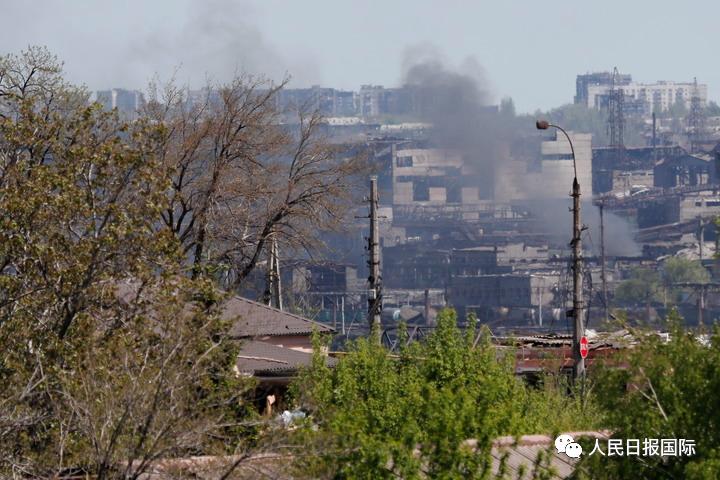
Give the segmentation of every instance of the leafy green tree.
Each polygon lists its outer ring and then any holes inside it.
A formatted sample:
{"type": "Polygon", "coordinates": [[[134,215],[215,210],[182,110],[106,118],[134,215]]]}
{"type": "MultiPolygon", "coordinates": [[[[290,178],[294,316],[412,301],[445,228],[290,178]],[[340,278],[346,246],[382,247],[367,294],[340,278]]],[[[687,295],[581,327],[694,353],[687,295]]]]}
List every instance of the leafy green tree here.
{"type": "Polygon", "coordinates": [[[708,116],[720,116],[720,106],[714,101],[709,101],[705,110],[705,114],[708,116]]]}
{"type": "Polygon", "coordinates": [[[675,101],[668,109],[664,114],[666,116],[670,118],[678,118],[687,115],[688,111],[687,107],[683,98],[678,96],[675,101]]]}
{"type": "Polygon", "coordinates": [[[663,284],[671,301],[678,302],[682,299],[682,294],[690,290],[688,287],[684,288],[678,284],[686,283],[693,284],[704,284],[709,282],[710,278],[710,274],[698,261],[677,257],[671,257],[664,262],[662,274],[663,284]]]}
{"type": "MultiPolygon", "coordinates": [[[[544,117],[568,130],[581,133],[591,133],[593,137],[593,146],[599,146],[607,145],[609,141],[608,128],[607,124],[608,114],[606,110],[602,109],[589,108],[583,104],[566,104],[545,112],[536,112],[535,118],[544,117]]],[[[646,145],[643,137],[644,125],[642,119],[638,115],[625,114],[625,129],[624,140],[627,146],[637,146],[646,145]]]]}
{"type": "Polygon", "coordinates": [[[311,411],[311,417],[319,429],[306,429],[306,447],[318,453],[304,467],[315,476],[331,476],[338,478],[483,478],[491,473],[490,449],[493,440],[503,435],[557,431],[591,426],[592,408],[583,409],[577,399],[557,394],[551,388],[532,390],[514,375],[514,353],[495,349],[484,332],[478,337],[473,327],[463,332],[457,327],[455,313],[448,309],[439,314],[437,330],[424,341],[403,347],[399,355],[391,355],[381,346],[363,339],[353,344],[334,369],[328,369],[320,359],[299,380],[295,386],[298,403],[311,411]]]}
{"type": "Polygon", "coordinates": [[[648,268],[636,268],[632,273],[630,278],[620,283],[617,288],[615,294],[617,300],[622,303],[629,304],[643,304],[649,306],[654,301],[662,300],[661,294],[662,290],[661,285],[661,276],[656,270],[648,268]]]}
{"type": "Polygon", "coordinates": [[[165,126],[144,119],[130,124],[90,103],[84,90],[65,83],[60,62],[43,48],[32,48],[22,54],[0,57],[0,386],[0,477],[52,478],[66,469],[79,468],[95,478],[138,478],[157,458],[243,450],[243,422],[250,416],[242,395],[251,386],[235,377],[233,370],[237,348],[225,335],[228,326],[215,311],[222,295],[207,281],[187,279],[181,245],[167,230],[155,228],[162,211],[167,211],[167,189],[172,185],[157,151],[165,126]]]}
{"type": "Polygon", "coordinates": [[[720,479],[720,424],[716,421],[720,407],[720,399],[717,394],[720,389],[720,337],[716,328],[709,344],[695,334],[682,329],[681,320],[675,311],[668,316],[671,336],[668,343],[653,335],[646,336],[639,347],[628,351],[627,368],[607,370],[602,376],[596,389],[599,401],[607,413],[607,427],[613,432],[612,437],[620,439],[682,439],[695,440],[694,454],[662,457],[658,455],[638,456],[585,456],[577,477],[599,479],[644,478],[703,479],[720,479]]]}

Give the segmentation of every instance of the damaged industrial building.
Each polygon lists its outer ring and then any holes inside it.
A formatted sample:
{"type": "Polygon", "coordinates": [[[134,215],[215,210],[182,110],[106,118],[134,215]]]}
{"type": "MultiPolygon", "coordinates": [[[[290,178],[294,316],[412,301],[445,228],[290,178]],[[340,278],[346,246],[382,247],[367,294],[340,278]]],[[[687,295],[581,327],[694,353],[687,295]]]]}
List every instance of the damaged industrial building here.
{"type": "MultiPolygon", "coordinates": [[[[603,132],[572,124],[566,129],[536,130],[530,120],[491,103],[482,82],[435,64],[421,64],[411,69],[404,87],[363,86],[358,93],[317,88],[285,91],[282,102],[311,101],[327,114],[323,133],[347,155],[366,156],[373,179],[363,180],[357,210],[344,231],[325,234],[326,254],[312,258],[281,258],[276,275],[286,307],[335,329],[334,347],[348,339],[368,334],[373,322],[379,323],[390,345],[401,323],[417,332],[433,327],[437,312],[445,306],[456,309],[462,322],[475,318],[498,335],[569,334],[573,329],[573,222],[571,193],[576,178],[580,189],[582,287],[584,326],[590,329],[612,329],[616,309],[626,313],[630,321],[655,322],[676,307],[690,325],[710,322],[717,314],[715,250],[717,241],[715,219],[720,213],[720,130],[711,127],[720,121],[707,112],[707,89],[696,81],[634,84],[631,76],[612,71],[578,76],[575,103],[603,120],[603,132]],[[648,270],[655,272],[646,292],[632,290],[637,279],[648,270]],[[669,111],[674,104],[688,109],[680,119],[669,111]]],[[[261,291],[265,280],[257,278],[261,291]]]]}

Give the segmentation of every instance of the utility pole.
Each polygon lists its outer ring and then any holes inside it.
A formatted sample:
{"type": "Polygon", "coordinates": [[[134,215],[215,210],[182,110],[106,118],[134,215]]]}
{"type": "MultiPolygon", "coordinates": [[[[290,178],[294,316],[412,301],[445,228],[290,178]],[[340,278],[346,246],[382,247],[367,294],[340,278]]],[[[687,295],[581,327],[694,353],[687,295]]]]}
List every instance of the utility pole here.
{"type": "Polygon", "coordinates": [[[265,293],[265,303],[270,306],[282,310],[282,297],[280,273],[279,262],[279,254],[278,243],[275,234],[272,232],[270,239],[267,260],[267,285],[265,293]]]}
{"type": "Polygon", "coordinates": [[[698,215],[698,233],[699,255],[699,260],[702,265],[703,259],[703,250],[704,232],[705,224],[702,217],[698,215]]]}
{"type": "Polygon", "coordinates": [[[604,216],[604,202],[599,202],[600,226],[600,236],[601,258],[601,275],[602,291],[604,311],[604,319],[607,324],[609,316],[609,310],[607,288],[606,269],[605,246],[604,216]]]}
{"type": "Polygon", "coordinates": [[[369,259],[368,263],[370,274],[368,279],[369,283],[368,298],[368,320],[372,336],[376,337],[374,340],[380,343],[381,337],[382,288],[380,270],[380,254],[378,214],[378,204],[379,200],[377,188],[377,176],[370,176],[370,234],[368,238],[368,247],[369,259]]]}
{"type": "Polygon", "coordinates": [[[340,297],[341,299],[341,317],[342,335],[346,335],[345,326],[345,296],[344,294],[340,297]]]}
{"type": "Polygon", "coordinates": [[[703,316],[704,316],[705,293],[706,285],[701,284],[699,287],[697,302],[698,306],[698,311],[697,315],[698,319],[698,325],[699,329],[703,329],[704,320],[703,316]]]}
{"type": "Polygon", "coordinates": [[[574,176],[571,196],[573,200],[573,234],[571,244],[572,248],[573,292],[573,310],[567,314],[573,318],[573,379],[576,382],[581,379],[584,390],[585,362],[581,352],[581,341],[584,336],[584,310],[582,284],[583,280],[582,263],[582,248],[581,237],[582,229],[580,218],[580,186],[578,181],[576,161],[573,144],[569,136],[565,130],[544,120],[538,120],[535,127],[540,130],[546,130],[551,127],[561,131],[568,140],[571,150],[574,176]]]}
{"type": "Polygon", "coordinates": [[[576,176],[573,181],[573,189],[572,193],[573,203],[573,237],[572,241],[573,253],[573,310],[572,314],[574,323],[573,335],[574,343],[573,349],[574,363],[574,376],[575,380],[584,379],[585,373],[585,362],[580,353],[580,347],[581,339],[584,335],[584,312],[582,283],[583,279],[582,268],[582,250],[581,235],[582,229],[580,219],[580,186],[576,176]]]}
{"type": "Polygon", "coordinates": [[[429,290],[427,287],[424,291],[424,310],[425,324],[427,325],[431,325],[430,314],[430,310],[431,306],[430,301],[429,290]]]}
{"type": "Polygon", "coordinates": [[[657,163],[657,133],[656,114],[654,110],[652,113],[652,145],[653,161],[653,165],[657,163]]]}

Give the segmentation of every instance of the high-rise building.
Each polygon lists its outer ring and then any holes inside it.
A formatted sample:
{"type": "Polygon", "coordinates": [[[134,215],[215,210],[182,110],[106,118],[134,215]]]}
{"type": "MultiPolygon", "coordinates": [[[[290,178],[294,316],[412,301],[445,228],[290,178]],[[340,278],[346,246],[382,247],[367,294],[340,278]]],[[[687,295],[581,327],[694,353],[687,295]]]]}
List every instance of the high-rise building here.
{"type": "Polygon", "coordinates": [[[142,93],[136,90],[129,90],[116,88],[111,90],[99,91],[96,94],[96,101],[102,105],[104,109],[108,110],[117,109],[121,115],[128,119],[135,119],[139,110],[141,109],[144,103],[144,97],[142,93]]]}
{"type": "MultiPolygon", "coordinates": [[[[576,76],[576,94],[574,99],[574,103],[579,104],[588,104],[588,88],[594,86],[611,86],[613,79],[613,72],[596,72],[576,76]]],[[[616,76],[615,81],[616,86],[621,86],[630,84],[632,82],[632,78],[630,74],[621,74],[616,76]]]]}
{"type": "MultiPolygon", "coordinates": [[[[615,77],[614,89],[623,91],[626,111],[644,114],[666,111],[676,103],[681,102],[688,110],[691,106],[691,98],[696,94],[701,105],[707,105],[707,84],[697,84],[697,90],[694,82],[659,81],[654,83],[645,83],[633,82],[631,76],[626,74],[622,74],[615,77]]],[[[575,103],[584,104],[590,108],[607,108],[610,92],[613,87],[613,74],[608,71],[577,76],[576,85],[575,103]]]]}
{"type": "Polygon", "coordinates": [[[387,88],[377,85],[362,85],[358,97],[359,114],[364,117],[375,117],[381,115],[404,115],[413,113],[414,109],[414,104],[413,93],[409,87],[387,88]]]}
{"type": "Polygon", "coordinates": [[[317,110],[324,115],[335,117],[349,116],[353,116],[357,114],[357,110],[354,92],[321,87],[316,85],[308,88],[281,89],[277,95],[277,102],[278,106],[281,110],[303,108],[313,110],[317,110]]]}

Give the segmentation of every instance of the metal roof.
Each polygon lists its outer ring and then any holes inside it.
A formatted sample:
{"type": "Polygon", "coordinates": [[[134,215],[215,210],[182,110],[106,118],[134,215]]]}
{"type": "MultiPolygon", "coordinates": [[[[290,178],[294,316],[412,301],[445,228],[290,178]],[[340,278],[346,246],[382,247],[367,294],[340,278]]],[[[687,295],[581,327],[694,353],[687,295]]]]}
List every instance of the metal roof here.
{"type": "Polygon", "coordinates": [[[235,321],[230,330],[230,336],[237,338],[251,338],[265,336],[303,335],[308,335],[316,331],[320,333],[329,333],[334,332],[333,328],[327,325],[238,296],[234,296],[227,300],[222,306],[221,318],[235,321]]]}
{"type": "MultiPolygon", "coordinates": [[[[236,365],[239,372],[247,375],[264,376],[294,375],[299,368],[310,366],[312,359],[312,354],[259,341],[247,341],[242,344],[238,357],[236,365]]],[[[327,357],[326,362],[331,366],[338,362],[335,358],[327,357]]]]}

